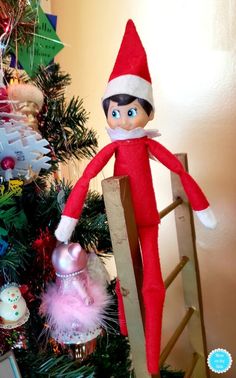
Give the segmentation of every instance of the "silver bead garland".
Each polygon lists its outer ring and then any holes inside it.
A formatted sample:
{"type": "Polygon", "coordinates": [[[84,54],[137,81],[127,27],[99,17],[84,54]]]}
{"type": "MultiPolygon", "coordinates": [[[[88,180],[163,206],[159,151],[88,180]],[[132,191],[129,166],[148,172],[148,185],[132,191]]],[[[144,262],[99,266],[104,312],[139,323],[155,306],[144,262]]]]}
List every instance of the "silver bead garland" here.
{"type": "Polygon", "coordinates": [[[65,274],[61,274],[57,272],[56,271],[56,276],[60,278],[65,279],[69,278],[74,277],[85,271],[85,269],[84,269],[71,273],[65,274]]]}

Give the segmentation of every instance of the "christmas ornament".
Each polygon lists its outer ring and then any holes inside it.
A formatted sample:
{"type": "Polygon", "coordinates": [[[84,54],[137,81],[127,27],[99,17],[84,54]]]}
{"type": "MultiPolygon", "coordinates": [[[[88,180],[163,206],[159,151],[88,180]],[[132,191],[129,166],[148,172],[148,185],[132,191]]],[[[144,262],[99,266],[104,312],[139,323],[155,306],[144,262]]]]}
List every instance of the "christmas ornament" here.
{"type": "Polygon", "coordinates": [[[3,170],[14,169],[15,164],[15,160],[11,157],[9,156],[10,157],[6,157],[1,160],[1,167],[3,170]]]}
{"type": "Polygon", "coordinates": [[[65,345],[64,349],[66,353],[70,355],[74,360],[76,360],[80,363],[84,360],[91,354],[96,350],[97,342],[97,337],[94,338],[84,343],[75,344],[65,345]],[[67,348],[67,349],[65,348],[66,346],[67,348]]]}
{"type": "Polygon", "coordinates": [[[14,111],[14,105],[20,101],[16,101],[13,99],[9,99],[8,94],[8,92],[3,82],[3,73],[1,69],[0,71],[0,126],[4,125],[4,121],[9,121],[10,119],[23,120],[23,122],[26,118],[24,115],[20,114],[16,114],[14,111]]]}
{"type": "MultiPolygon", "coordinates": [[[[40,134],[39,134],[23,123],[12,119],[0,126],[0,161],[7,157],[11,157],[15,161],[15,165],[12,171],[12,177],[15,178],[19,177],[25,180],[35,177],[38,175],[41,169],[49,169],[50,167],[49,160],[50,162],[50,157],[46,156],[50,151],[47,140],[42,138],[40,134]]],[[[1,175],[8,179],[6,172],[0,167],[0,175],[1,175]]]]}
{"type": "Polygon", "coordinates": [[[14,169],[15,165],[15,161],[11,156],[7,156],[2,159],[0,164],[3,171],[5,171],[5,178],[7,181],[14,177],[12,175],[12,170],[14,169]]]}
{"type": "Polygon", "coordinates": [[[111,131],[109,133],[113,142],[106,146],[90,161],[83,174],[74,187],[63,210],[61,220],[55,233],[58,240],[63,241],[69,240],[82,210],[89,186],[90,180],[100,172],[114,154],[115,158],[114,176],[128,176],[130,184],[133,205],[142,255],[144,275],[142,289],[145,314],[145,329],[147,364],[150,374],[156,374],[159,370],[158,364],[159,360],[162,316],[163,305],[165,296],[165,288],[163,283],[160,265],[157,240],[158,236],[158,226],[160,219],[156,204],[149,160],[152,155],[173,172],[179,175],[185,191],[191,205],[202,223],[209,228],[216,227],[216,221],[205,196],[195,181],[186,171],[178,159],[162,145],[152,139],[155,135],[143,129],[154,116],[154,105],[151,79],[148,67],[146,53],[140,39],[133,22],[129,19],[117,58],[103,97],[103,108],[111,131]]]}
{"type": "Polygon", "coordinates": [[[12,112],[12,108],[10,103],[8,99],[8,96],[6,88],[1,86],[1,82],[0,85],[0,115],[2,112],[6,113],[10,113],[12,112]]]}
{"type": "Polygon", "coordinates": [[[22,332],[21,333],[19,336],[19,338],[17,342],[15,342],[13,348],[16,349],[22,349],[26,350],[28,347],[27,343],[27,339],[26,335],[22,332]]]}
{"type": "Polygon", "coordinates": [[[10,328],[8,329],[1,328],[0,333],[0,355],[4,354],[4,353],[9,351],[9,348],[13,348],[17,345],[20,340],[21,335],[24,334],[24,327],[23,325],[14,329],[14,330],[10,328]]]}
{"type": "Polygon", "coordinates": [[[5,254],[9,244],[7,242],[0,238],[0,256],[3,256],[5,254]]]}
{"type": "Polygon", "coordinates": [[[21,84],[13,84],[9,85],[7,91],[9,100],[14,101],[14,109],[17,113],[27,117],[26,124],[34,130],[38,132],[38,124],[37,117],[42,107],[44,100],[43,94],[41,90],[34,85],[30,84],[25,84],[19,83],[21,84]]]}
{"type": "Polygon", "coordinates": [[[0,288],[0,318],[1,316],[0,328],[4,328],[9,329],[19,327],[27,321],[29,317],[29,311],[27,307],[24,299],[21,294],[19,287],[16,283],[8,283],[0,288]]]}
{"type": "Polygon", "coordinates": [[[74,272],[78,272],[85,268],[87,264],[88,260],[88,255],[81,247],[79,243],[70,243],[69,245],[61,243],[55,250],[52,255],[52,262],[54,267],[56,271],[56,275],[60,277],[67,274],[74,274],[74,272]],[[70,255],[70,259],[68,258],[70,255]]]}
{"type": "Polygon", "coordinates": [[[106,307],[109,303],[110,299],[106,291],[106,285],[105,280],[107,276],[105,273],[101,278],[101,273],[98,268],[98,274],[94,275],[94,268],[98,262],[98,258],[93,254],[87,254],[85,250],[77,243],[72,243],[68,244],[60,244],[54,250],[52,256],[52,261],[56,272],[57,282],[49,286],[46,293],[42,296],[42,303],[40,307],[40,313],[45,316],[53,338],[60,342],[67,344],[78,344],[87,342],[97,337],[101,332],[101,327],[105,326],[106,312],[106,307]]]}
{"type": "Polygon", "coordinates": [[[9,102],[7,91],[4,84],[3,83],[3,72],[0,68],[0,119],[6,119],[3,114],[7,114],[12,112],[12,107],[10,101],[9,102]]]}

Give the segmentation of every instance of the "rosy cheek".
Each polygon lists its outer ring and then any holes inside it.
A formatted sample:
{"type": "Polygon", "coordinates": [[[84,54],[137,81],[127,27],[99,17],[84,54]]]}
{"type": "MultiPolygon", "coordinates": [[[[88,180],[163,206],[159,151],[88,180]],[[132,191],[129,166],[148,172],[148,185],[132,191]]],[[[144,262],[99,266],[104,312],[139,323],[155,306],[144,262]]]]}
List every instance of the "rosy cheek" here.
{"type": "Polygon", "coordinates": [[[116,120],[111,119],[107,121],[109,122],[108,123],[109,127],[113,129],[114,128],[115,128],[117,123],[116,120]]]}

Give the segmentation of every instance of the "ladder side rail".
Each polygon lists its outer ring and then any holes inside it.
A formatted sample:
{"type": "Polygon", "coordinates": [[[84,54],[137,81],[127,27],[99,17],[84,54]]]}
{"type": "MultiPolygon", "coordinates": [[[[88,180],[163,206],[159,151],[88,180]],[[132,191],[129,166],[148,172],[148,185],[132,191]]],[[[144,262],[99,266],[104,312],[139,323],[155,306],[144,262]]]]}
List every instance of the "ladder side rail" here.
{"type": "Polygon", "coordinates": [[[113,250],[116,266],[121,287],[125,289],[126,294],[123,298],[126,319],[128,331],[128,335],[131,348],[132,358],[136,378],[146,378],[150,377],[146,367],[145,338],[143,324],[143,308],[141,295],[142,275],[142,262],[139,247],[138,237],[131,197],[129,184],[129,180],[127,176],[112,177],[102,181],[102,187],[113,250]]]}
{"type": "MultiPolygon", "coordinates": [[[[188,331],[190,342],[194,351],[200,356],[198,364],[201,370],[201,378],[209,378],[209,370],[206,363],[207,357],[207,351],[206,338],[203,315],[203,310],[200,277],[197,253],[195,239],[195,231],[193,217],[193,213],[188,201],[179,177],[179,176],[171,172],[171,182],[174,202],[178,198],[182,199],[184,202],[174,209],[177,235],[177,239],[180,258],[181,260],[183,256],[189,257],[189,262],[182,271],[182,277],[184,297],[186,308],[193,307],[195,311],[188,324],[188,331]]],[[[188,172],[187,154],[176,154],[177,157],[188,172]]]]}

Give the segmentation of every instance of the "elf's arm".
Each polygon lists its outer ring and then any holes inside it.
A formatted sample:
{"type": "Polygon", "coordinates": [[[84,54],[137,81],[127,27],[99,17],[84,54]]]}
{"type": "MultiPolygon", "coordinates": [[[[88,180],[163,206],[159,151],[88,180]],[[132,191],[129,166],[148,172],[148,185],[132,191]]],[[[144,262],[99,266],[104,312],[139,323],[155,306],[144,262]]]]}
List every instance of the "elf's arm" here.
{"type": "Polygon", "coordinates": [[[168,168],[175,173],[179,175],[186,194],[192,207],[199,219],[206,227],[210,228],[214,228],[216,225],[216,220],[207,200],[205,196],[200,188],[196,182],[185,170],[183,166],[179,160],[169,151],[163,146],[159,143],[148,138],[147,141],[150,153],[155,157],[163,164],[168,168]]]}
{"type": "Polygon", "coordinates": [[[85,201],[89,186],[90,180],[98,174],[107,163],[115,151],[116,145],[115,143],[111,143],[103,148],[90,162],[85,169],[81,178],[77,182],[70,194],[66,203],[62,216],[55,233],[57,240],[65,242],[68,241],[74,229],[82,211],[83,206],[85,201]]]}

